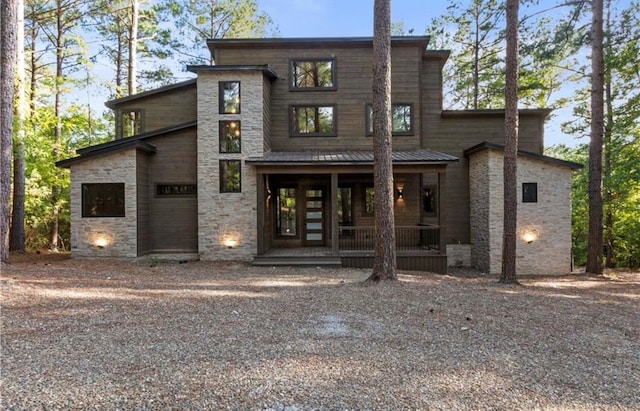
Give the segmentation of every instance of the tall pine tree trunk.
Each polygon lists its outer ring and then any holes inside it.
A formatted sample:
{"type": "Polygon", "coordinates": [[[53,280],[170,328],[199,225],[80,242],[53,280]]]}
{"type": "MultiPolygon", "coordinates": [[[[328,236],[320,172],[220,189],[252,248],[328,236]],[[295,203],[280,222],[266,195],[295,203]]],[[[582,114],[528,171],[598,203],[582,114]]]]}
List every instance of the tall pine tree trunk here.
{"type": "Polygon", "coordinates": [[[593,274],[603,274],[603,230],[602,165],[604,122],[604,69],[603,46],[603,0],[592,0],[591,53],[592,72],[591,77],[591,124],[589,158],[589,230],[586,271],[593,274]]]}
{"type": "Polygon", "coordinates": [[[131,0],[131,22],[129,34],[129,56],[128,79],[128,95],[134,95],[137,91],[137,45],[139,14],[139,4],[138,0],[131,0]]]}
{"type": "Polygon", "coordinates": [[[374,162],[375,222],[376,237],[374,254],[373,271],[367,281],[397,280],[396,267],[395,234],[393,199],[392,143],[391,138],[391,73],[390,0],[375,0],[374,5],[373,71],[373,140],[374,162]]]}
{"type": "Polygon", "coordinates": [[[24,223],[25,217],[25,140],[26,130],[25,130],[28,107],[26,99],[26,86],[24,34],[24,7],[23,0],[17,0],[17,19],[16,34],[17,42],[16,47],[17,51],[16,64],[16,96],[17,100],[16,105],[16,130],[13,177],[13,198],[10,237],[10,250],[15,251],[24,251],[25,247],[25,227],[24,223]]]}
{"type": "Polygon", "coordinates": [[[8,263],[9,255],[9,247],[8,240],[10,221],[10,212],[9,208],[10,198],[11,171],[13,136],[13,111],[15,80],[16,52],[16,33],[15,28],[17,20],[17,2],[13,0],[2,0],[0,7],[0,149],[0,260],[4,263],[8,263]]]}
{"type": "Polygon", "coordinates": [[[519,118],[518,113],[518,19],[519,7],[518,0],[508,0],[506,14],[507,18],[506,25],[507,29],[506,36],[506,79],[505,102],[505,139],[504,162],[504,215],[503,238],[503,253],[500,283],[517,283],[516,279],[517,203],[517,163],[518,129],[519,118]]]}

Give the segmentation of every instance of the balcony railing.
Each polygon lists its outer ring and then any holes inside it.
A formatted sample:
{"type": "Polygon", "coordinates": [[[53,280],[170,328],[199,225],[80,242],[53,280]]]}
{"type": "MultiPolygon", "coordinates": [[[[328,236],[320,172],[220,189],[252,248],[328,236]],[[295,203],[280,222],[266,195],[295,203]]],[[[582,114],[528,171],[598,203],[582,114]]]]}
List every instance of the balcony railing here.
{"type": "MultiPolygon", "coordinates": [[[[396,246],[396,252],[423,252],[436,250],[440,249],[439,243],[440,231],[439,227],[435,225],[420,225],[416,226],[395,226],[396,246]]],[[[342,252],[374,252],[375,228],[372,226],[340,226],[339,231],[339,250],[342,252]]]]}

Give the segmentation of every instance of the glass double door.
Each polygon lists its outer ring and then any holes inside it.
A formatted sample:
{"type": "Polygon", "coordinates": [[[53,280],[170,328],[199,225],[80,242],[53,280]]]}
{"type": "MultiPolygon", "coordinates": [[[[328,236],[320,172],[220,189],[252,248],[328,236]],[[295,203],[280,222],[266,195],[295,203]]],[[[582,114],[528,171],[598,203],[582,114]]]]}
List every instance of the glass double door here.
{"type": "Polygon", "coordinates": [[[325,246],[325,219],[326,187],[320,186],[311,186],[304,189],[305,196],[302,226],[302,244],[305,246],[325,246]]]}

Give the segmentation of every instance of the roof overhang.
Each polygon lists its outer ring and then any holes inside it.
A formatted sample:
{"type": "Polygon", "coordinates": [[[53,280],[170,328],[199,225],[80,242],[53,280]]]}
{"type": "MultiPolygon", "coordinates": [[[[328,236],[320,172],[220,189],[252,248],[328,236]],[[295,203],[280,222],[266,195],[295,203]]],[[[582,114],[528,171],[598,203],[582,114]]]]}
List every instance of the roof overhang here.
{"type": "MultiPolygon", "coordinates": [[[[504,117],[505,113],[505,109],[480,109],[476,110],[442,110],[441,117],[445,118],[450,117],[504,117]]],[[[540,109],[519,109],[519,116],[537,116],[543,118],[547,118],[553,109],[544,108],[540,109]]]]}
{"type": "MultiPolygon", "coordinates": [[[[582,169],[585,165],[578,163],[564,160],[540,154],[522,150],[518,150],[518,155],[548,163],[570,168],[571,169],[582,169]]],[[[504,152],[504,146],[497,144],[486,142],[484,142],[464,150],[463,154],[467,157],[479,152],[486,150],[494,150],[504,152]]]]}
{"type": "Polygon", "coordinates": [[[231,71],[235,72],[242,71],[248,72],[255,71],[260,71],[269,78],[276,79],[278,74],[268,65],[191,65],[187,66],[187,70],[191,72],[197,73],[206,72],[227,72],[231,71]]]}
{"type": "Polygon", "coordinates": [[[133,148],[149,153],[156,153],[156,147],[143,140],[180,131],[197,126],[197,121],[190,121],[173,126],[143,133],[133,136],[75,150],[80,155],[78,156],[56,162],[56,166],[62,168],[68,168],[72,165],[98,157],[120,151],[133,148]]]}
{"type": "Polygon", "coordinates": [[[193,86],[196,87],[196,79],[194,78],[185,81],[160,87],[155,89],[149,90],[143,92],[120,98],[108,101],[104,103],[107,108],[113,109],[117,106],[121,104],[152,96],[179,89],[193,86]]]}
{"type": "MultiPolygon", "coordinates": [[[[369,172],[373,171],[374,159],[373,151],[303,151],[299,152],[268,152],[260,157],[250,157],[245,162],[254,166],[260,171],[271,171],[293,173],[310,173],[327,172],[350,173],[369,172]]],[[[447,164],[460,161],[457,157],[434,151],[421,149],[410,151],[393,151],[392,156],[392,162],[395,171],[415,172],[445,168],[447,164]]]]}

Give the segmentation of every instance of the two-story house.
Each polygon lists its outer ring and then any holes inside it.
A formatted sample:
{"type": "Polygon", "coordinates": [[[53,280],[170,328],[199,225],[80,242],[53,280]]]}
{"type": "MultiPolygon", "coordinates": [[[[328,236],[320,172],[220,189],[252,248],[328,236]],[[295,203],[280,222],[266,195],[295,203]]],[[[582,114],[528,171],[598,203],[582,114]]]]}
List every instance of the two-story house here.
{"type": "MultiPolygon", "coordinates": [[[[77,257],[121,257],[164,256],[210,260],[242,260],[262,264],[315,262],[361,267],[371,266],[375,236],[372,137],[372,38],[292,38],[288,39],[227,39],[207,41],[216,65],[188,67],[197,78],[107,102],[107,106],[115,111],[116,125],[114,141],[78,150],[78,156],[57,163],[71,170],[72,254],[77,257]]],[[[446,272],[448,265],[472,265],[491,272],[499,272],[502,235],[502,149],[504,125],[504,110],[443,111],[442,73],[449,52],[428,49],[429,37],[393,37],[392,42],[392,113],[397,261],[399,268],[446,272]]],[[[521,110],[518,167],[518,228],[521,238],[517,251],[519,273],[563,273],[570,270],[571,228],[570,195],[572,169],[580,166],[542,155],[544,123],[551,110],[521,110]]]]}

